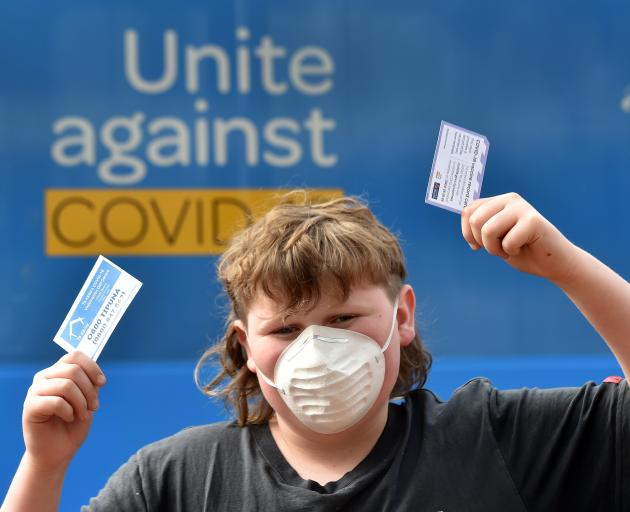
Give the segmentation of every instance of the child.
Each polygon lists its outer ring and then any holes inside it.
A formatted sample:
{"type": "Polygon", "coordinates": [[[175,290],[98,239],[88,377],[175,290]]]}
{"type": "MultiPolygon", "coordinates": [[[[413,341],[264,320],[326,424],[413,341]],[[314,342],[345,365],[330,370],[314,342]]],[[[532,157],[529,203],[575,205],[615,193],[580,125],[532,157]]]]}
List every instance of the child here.
{"type": "MultiPolygon", "coordinates": [[[[412,287],[406,283],[403,256],[396,238],[379,223],[362,203],[345,197],[319,205],[282,204],[235,238],[217,267],[232,306],[226,335],[201,360],[219,356],[223,372],[203,388],[209,395],[225,397],[235,408],[237,421],[193,428],[139,450],[114,476],[85,510],[249,511],[253,510],[368,511],[473,511],[630,510],[630,395],[626,382],[592,384],[574,389],[496,391],[486,379],[474,379],[457,390],[447,403],[422,388],[431,361],[414,326],[415,300],[412,287]],[[405,397],[401,403],[389,403],[396,395],[405,397]]],[[[606,266],[571,243],[520,196],[508,194],[476,201],[461,216],[463,236],[473,250],[482,248],[516,268],[551,280],[569,296],[614,352],[626,376],[630,367],[630,285],[606,266]]],[[[105,378],[97,365],[76,351],[36,376],[23,407],[26,451],[1,510],[57,510],[65,468],[87,435],[105,378]]]]}

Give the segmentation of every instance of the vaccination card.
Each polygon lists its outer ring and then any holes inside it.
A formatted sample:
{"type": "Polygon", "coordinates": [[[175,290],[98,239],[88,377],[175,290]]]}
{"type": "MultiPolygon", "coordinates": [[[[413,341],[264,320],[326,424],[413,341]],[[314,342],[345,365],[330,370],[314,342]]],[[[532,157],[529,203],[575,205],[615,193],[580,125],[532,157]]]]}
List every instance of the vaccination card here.
{"type": "Polygon", "coordinates": [[[426,203],[458,213],[471,202],[480,197],[482,181],[489,147],[489,141],[485,136],[462,128],[442,120],[425,200],[426,203]]]}
{"type": "Polygon", "coordinates": [[[54,338],[54,342],[69,352],[79,350],[96,361],[116,326],[129,305],[141,287],[142,283],[105,257],[99,256],[96,262],[61,326],[54,338]]]}

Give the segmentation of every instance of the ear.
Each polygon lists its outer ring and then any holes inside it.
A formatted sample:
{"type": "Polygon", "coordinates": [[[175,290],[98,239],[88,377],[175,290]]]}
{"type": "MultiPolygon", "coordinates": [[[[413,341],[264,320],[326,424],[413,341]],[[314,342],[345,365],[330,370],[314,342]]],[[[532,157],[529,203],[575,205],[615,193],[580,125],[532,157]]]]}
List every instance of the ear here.
{"type": "Polygon", "coordinates": [[[251,355],[251,352],[248,341],[247,334],[244,324],[239,318],[233,322],[233,328],[236,335],[239,343],[244,349],[247,355],[247,359],[246,363],[247,367],[252,373],[256,373],[256,366],[254,360],[251,355]]]}
{"type": "Polygon", "coordinates": [[[408,346],[412,341],[416,335],[415,326],[415,315],[416,301],[413,289],[409,284],[404,284],[399,293],[399,299],[398,308],[396,316],[401,347],[408,346]]]}

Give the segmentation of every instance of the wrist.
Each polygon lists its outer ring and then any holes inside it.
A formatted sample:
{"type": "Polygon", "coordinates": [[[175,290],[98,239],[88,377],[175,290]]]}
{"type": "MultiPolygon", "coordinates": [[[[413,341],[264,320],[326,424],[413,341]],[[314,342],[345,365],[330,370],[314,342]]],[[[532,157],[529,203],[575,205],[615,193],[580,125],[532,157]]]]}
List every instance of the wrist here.
{"type": "Polygon", "coordinates": [[[20,465],[25,472],[29,475],[40,478],[45,478],[49,481],[54,481],[63,482],[64,477],[69,465],[70,461],[66,461],[54,464],[44,463],[31,455],[27,450],[23,456],[20,465]]]}
{"type": "Polygon", "coordinates": [[[40,512],[58,512],[59,505],[67,464],[54,467],[47,467],[25,452],[11,483],[2,506],[2,511],[28,512],[36,510],[40,512]]]}
{"type": "Polygon", "coordinates": [[[590,264],[592,266],[593,256],[579,247],[569,242],[571,246],[570,253],[567,259],[566,270],[559,276],[551,280],[554,284],[566,292],[568,292],[575,287],[586,274],[590,264]]]}

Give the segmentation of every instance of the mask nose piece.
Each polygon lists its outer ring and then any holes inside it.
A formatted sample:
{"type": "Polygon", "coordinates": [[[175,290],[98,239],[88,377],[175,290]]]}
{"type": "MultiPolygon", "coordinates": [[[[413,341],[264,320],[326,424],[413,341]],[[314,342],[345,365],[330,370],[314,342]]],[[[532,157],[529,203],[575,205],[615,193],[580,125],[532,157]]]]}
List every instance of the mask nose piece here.
{"type": "Polygon", "coordinates": [[[348,338],[338,338],[330,337],[319,335],[314,335],[313,338],[327,343],[346,343],[349,341],[348,338]]]}

